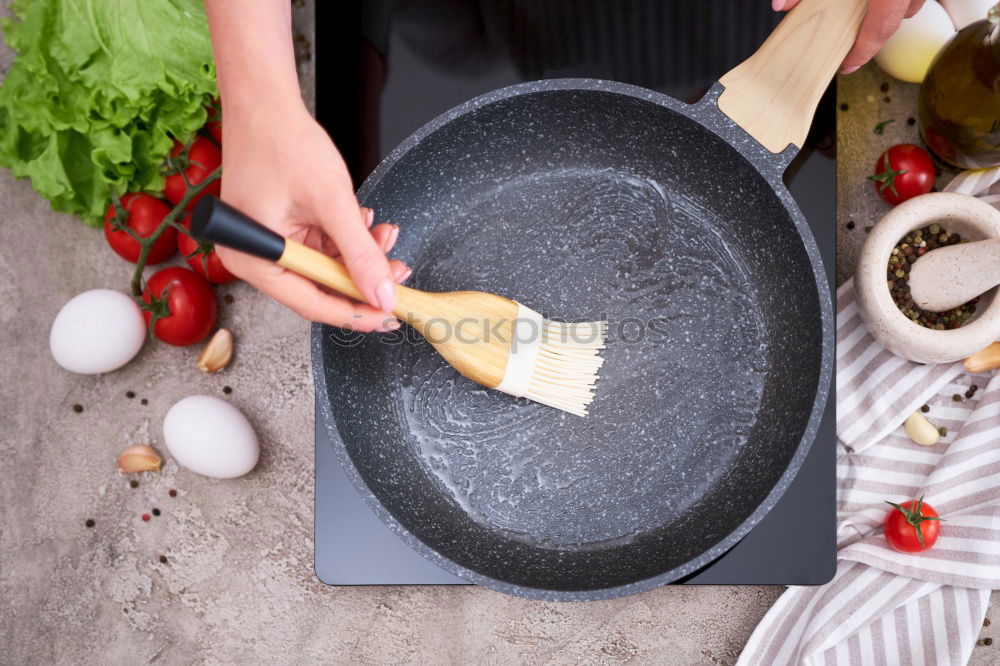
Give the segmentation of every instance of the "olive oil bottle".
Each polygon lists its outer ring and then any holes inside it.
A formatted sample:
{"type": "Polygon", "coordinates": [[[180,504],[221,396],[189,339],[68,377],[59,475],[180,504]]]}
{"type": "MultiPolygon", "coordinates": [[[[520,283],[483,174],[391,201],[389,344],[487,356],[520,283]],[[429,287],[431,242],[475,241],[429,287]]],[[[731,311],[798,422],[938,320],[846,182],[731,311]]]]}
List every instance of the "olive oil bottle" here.
{"type": "Polygon", "coordinates": [[[926,144],[943,160],[959,168],[974,169],[1000,165],[1000,2],[992,8],[988,18],[970,25],[956,34],[939,52],[926,75],[919,94],[918,111],[921,133],[926,144]]]}

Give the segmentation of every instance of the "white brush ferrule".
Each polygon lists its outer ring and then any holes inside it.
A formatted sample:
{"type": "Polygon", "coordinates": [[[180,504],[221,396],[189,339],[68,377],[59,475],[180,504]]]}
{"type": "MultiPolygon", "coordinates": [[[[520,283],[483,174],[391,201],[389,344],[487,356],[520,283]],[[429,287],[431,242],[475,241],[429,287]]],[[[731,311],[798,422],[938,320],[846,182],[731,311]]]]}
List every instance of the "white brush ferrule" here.
{"type": "Polygon", "coordinates": [[[517,317],[512,328],[511,350],[502,381],[494,388],[517,397],[522,397],[527,395],[538,355],[541,348],[544,334],[544,319],[541,314],[523,305],[518,303],[517,317]]]}

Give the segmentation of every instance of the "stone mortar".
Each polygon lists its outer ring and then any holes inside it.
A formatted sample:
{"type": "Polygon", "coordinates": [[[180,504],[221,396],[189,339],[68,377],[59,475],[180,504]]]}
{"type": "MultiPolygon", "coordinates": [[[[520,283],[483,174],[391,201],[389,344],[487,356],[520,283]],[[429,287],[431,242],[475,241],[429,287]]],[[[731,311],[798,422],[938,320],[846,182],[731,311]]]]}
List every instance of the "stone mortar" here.
{"type": "Polygon", "coordinates": [[[904,358],[921,363],[947,363],[960,360],[986,347],[1000,336],[1000,299],[996,299],[992,290],[984,295],[973,318],[963,326],[950,330],[934,330],[912,322],[900,312],[886,285],[886,268],[892,248],[909,232],[935,223],[970,240],[981,240],[1000,237],[1000,211],[977,198],[951,193],[931,193],[905,202],[891,210],[869,234],[859,256],[854,285],[861,317],[874,337],[888,350],[904,358]]]}

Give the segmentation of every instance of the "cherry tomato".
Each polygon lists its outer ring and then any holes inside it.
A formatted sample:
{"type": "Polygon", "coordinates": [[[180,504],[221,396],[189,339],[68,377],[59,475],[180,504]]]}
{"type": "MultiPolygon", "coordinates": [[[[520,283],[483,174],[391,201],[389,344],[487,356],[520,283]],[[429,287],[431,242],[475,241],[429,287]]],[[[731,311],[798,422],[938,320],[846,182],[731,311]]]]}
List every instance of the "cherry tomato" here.
{"type": "Polygon", "coordinates": [[[211,105],[205,108],[208,114],[208,119],[205,126],[206,130],[217,144],[221,147],[222,143],[222,119],[221,106],[218,99],[214,99],[211,105]]]}
{"type": "MultiPolygon", "coordinates": [[[[209,139],[200,136],[195,138],[189,149],[185,151],[185,145],[175,142],[168,163],[169,175],[165,178],[164,189],[164,197],[175,205],[179,203],[188,191],[184,178],[185,173],[192,185],[198,185],[217,168],[221,165],[221,153],[218,147],[209,139]]],[[[192,209],[201,197],[209,193],[219,197],[221,193],[221,179],[216,179],[203,190],[188,204],[187,209],[192,209]]]]}
{"type": "MultiPolygon", "coordinates": [[[[214,249],[214,244],[210,242],[197,240],[183,233],[177,233],[177,249],[180,254],[194,271],[214,284],[222,284],[234,281],[238,278],[228,271],[222,263],[214,249]]],[[[190,230],[191,219],[189,214],[181,224],[190,230]]]]}
{"type": "Polygon", "coordinates": [[[918,500],[912,500],[897,504],[885,502],[893,507],[887,514],[884,525],[884,535],[891,548],[901,552],[914,553],[929,549],[936,543],[939,533],[941,520],[937,512],[931,505],[924,503],[922,497],[918,500]]]}
{"type": "Polygon", "coordinates": [[[215,328],[217,313],[217,305],[214,293],[210,285],[204,278],[190,270],[179,267],[168,267],[158,271],[148,280],[142,297],[145,304],[143,311],[147,326],[152,325],[153,334],[162,341],[172,345],[181,346],[195,344],[206,338],[215,328]]]}
{"type": "Polygon", "coordinates": [[[899,144],[890,148],[879,157],[875,167],[875,173],[868,178],[873,181],[880,195],[885,201],[894,206],[907,200],[930,192],[933,188],[935,176],[934,164],[929,154],[921,147],[911,144],[899,144]]]}
{"type": "MultiPolygon", "coordinates": [[[[119,256],[133,263],[137,263],[141,249],[140,245],[125,229],[126,227],[143,239],[150,236],[159,226],[171,210],[163,201],[144,193],[129,193],[120,198],[120,206],[116,208],[114,202],[109,206],[104,219],[104,233],[109,245],[119,256]]],[[[147,257],[147,264],[159,263],[171,257],[175,253],[177,230],[169,225],[163,231],[151,247],[147,257]]]]}

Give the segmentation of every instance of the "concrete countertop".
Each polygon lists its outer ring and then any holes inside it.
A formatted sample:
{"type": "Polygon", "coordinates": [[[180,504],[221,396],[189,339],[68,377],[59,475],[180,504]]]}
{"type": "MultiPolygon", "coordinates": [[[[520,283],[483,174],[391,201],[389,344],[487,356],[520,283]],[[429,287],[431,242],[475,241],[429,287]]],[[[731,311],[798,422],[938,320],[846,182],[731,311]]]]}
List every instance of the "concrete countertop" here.
{"type": "MultiPolygon", "coordinates": [[[[126,290],[131,269],[106,247],[103,235],[68,216],[53,213],[26,182],[16,182],[5,169],[0,174],[0,420],[4,425],[0,446],[0,642],[7,663],[434,663],[603,663],[732,664],[756,624],[782,590],[778,587],[669,587],[609,602],[566,604],[532,602],[473,587],[330,588],[315,579],[312,555],[313,418],[308,325],[243,283],[219,288],[221,321],[236,337],[235,362],[218,376],[205,376],[193,366],[199,350],[150,344],[124,369],[99,377],[71,375],[57,367],[48,353],[48,329],[57,310],[77,292],[101,286],[126,290]],[[135,490],[114,468],[118,452],[130,444],[149,443],[163,451],[161,421],[173,402],[197,392],[230,400],[251,419],[262,441],[262,461],[248,477],[223,482],[197,476],[169,461],[162,472],[141,475],[135,490]],[[144,523],[139,516],[155,507],[163,514],[144,523]]],[[[842,185],[854,156],[869,148],[867,135],[857,144],[842,140],[842,185]]],[[[874,74],[864,73],[846,83],[844,96],[855,101],[874,74]]],[[[311,3],[295,3],[298,30],[309,37],[311,3]]],[[[864,205],[849,201],[858,226],[851,237],[863,234],[864,205]]],[[[868,126],[857,101],[858,112],[850,130],[868,126]]],[[[306,89],[312,80],[308,61],[301,65],[306,89]]],[[[12,56],[5,48],[0,56],[4,71],[12,56]]]]}
{"type": "MultiPolygon", "coordinates": [[[[840,77],[838,92],[837,196],[838,238],[836,277],[838,287],[852,276],[856,266],[857,256],[871,226],[875,225],[892,208],[879,195],[873,182],[866,178],[872,174],[881,153],[891,146],[902,143],[922,144],[916,122],[917,97],[920,85],[901,82],[885,74],[873,62],[849,77],[840,77]],[[881,134],[876,134],[875,127],[886,121],[881,134]]],[[[936,181],[937,187],[943,187],[957,173],[949,167],[938,163],[942,167],[936,181]]]]}

